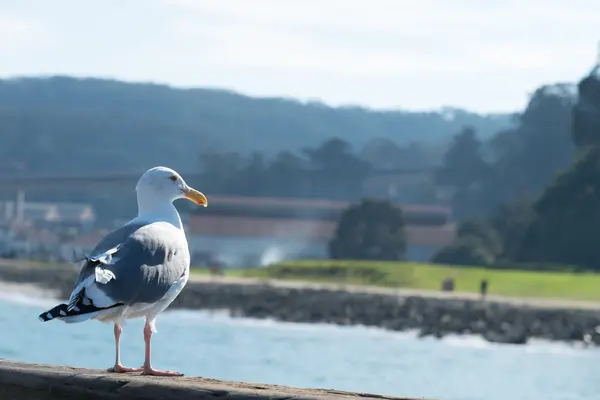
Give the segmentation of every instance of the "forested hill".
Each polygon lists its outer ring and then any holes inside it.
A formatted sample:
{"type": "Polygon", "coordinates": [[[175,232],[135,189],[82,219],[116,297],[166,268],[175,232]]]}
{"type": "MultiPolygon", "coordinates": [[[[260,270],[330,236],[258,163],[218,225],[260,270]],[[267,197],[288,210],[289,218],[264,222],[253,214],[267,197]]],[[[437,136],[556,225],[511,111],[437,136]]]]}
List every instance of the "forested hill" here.
{"type": "MultiPolygon", "coordinates": [[[[359,148],[373,138],[389,138],[401,145],[416,141],[445,144],[465,125],[474,126],[481,138],[487,138],[511,124],[509,115],[485,116],[458,110],[431,112],[377,111],[354,107],[333,108],[319,103],[304,103],[284,98],[254,98],[223,90],[195,89],[177,89],[161,85],[128,83],[111,80],[52,77],[0,80],[0,170],[4,173],[13,170],[54,173],[101,171],[107,169],[115,171],[136,171],[152,165],[165,164],[187,171],[197,168],[199,153],[205,151],[228,151],[247,152],[256,150],[270,154],[282,149],[294,150],[306,146],[313,146],[335,135],[359,148]]],[[[398,103],[410,95],[398,93],[398,103]]]]}

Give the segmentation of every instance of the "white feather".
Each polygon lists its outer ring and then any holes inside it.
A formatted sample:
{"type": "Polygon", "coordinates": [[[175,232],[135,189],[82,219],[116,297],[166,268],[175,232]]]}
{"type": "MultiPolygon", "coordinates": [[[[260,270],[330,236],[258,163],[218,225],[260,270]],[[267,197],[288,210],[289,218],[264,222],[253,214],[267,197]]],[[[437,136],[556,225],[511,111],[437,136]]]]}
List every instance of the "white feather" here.
{"type": "Polygon", "coordinates": [[[102,284],[106,284],[111,280],[116,278],[113,272],[109,270],[100,268],[101,267],[96,267],[95,270],[95,281],[102,284]]]}
{"type": "Polygon", "coordinates": [[[85,288],[89,287],[95,280],[95,275],[91,275],[85,279],[77,285],[76,285],[71,294],[69,298],[67,310],[70,311],[74,308],[77,301],[77,297],[81,291],[85,288]]]}
{"type": "Polygon", "coordinates": [[[100,290],[99,285],[93,284],[86,288],[86,297],[89,298],[94,306],[102,308],[108,307],[113,305],[117,302],[104,292],[105,291],[100,290]]]}
{"type": "MultiPolygon", "coordinates": [[[[89,289],[95,282],[102,284],[106,284],[116,278],[115,274],[111,271],[104,269],[99,266],[94,269],[94,274],[89,276],[77,285],[73,290],[69,298],[67,310],[70,311],[74,309],[80,292],[85,289],[89,289]]],[[[104,252],[87,258],[89,261],[98,262],[105,265],[109,265],[119,259],[112,256],[121,248],[121,244],[120,244],[104,252]]],[[[90,300],[96,305],[95,301],[92,299],[90,300]]]]}

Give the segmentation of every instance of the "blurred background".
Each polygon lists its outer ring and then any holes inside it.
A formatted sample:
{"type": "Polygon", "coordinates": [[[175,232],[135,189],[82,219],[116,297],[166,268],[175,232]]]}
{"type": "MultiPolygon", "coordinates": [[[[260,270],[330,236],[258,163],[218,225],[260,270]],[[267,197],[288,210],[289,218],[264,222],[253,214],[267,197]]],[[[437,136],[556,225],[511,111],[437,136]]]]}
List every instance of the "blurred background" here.
{"type": "MultiPolygon", "coordinates": [[[[407,328],[382,330],[379,322],[344,326],[264,321],[205,311],[174,310],[159,320],[155,359],[190,375],[447,399],[597,399],[600,386],[595,374],[600,330],[600,94],[599,3],[588,1],[413,1],[137,0],[125,1],[0,1],[0,265],[62,265],[86,255],[106,233],[136,216],[135,183],[144,170],[160,164],[176,169],[189,184],[208,195],[209,208],[198,209],[185,202],[175,202],[183,218],[196,275],[378,286],[407,290],[426,299],[433,291],[484,303],[488,295],[497,300],[566,306],[587,311],[584,323],[564,315],[538,323],[569,328],[569,334],[537,338],[526,318],[519,323],[520,335],[495,338],[459,329],[423,339],[407,328]],[[184,337],[175,348],[167,337],[184,337]]],[[[14,328],[0,332],[0,358],[104,368],[112,362],[112,328],[93,322],[69,327],[59,323],[36,325],[35,314],[54,301],[47,292],[6,283],[0,299],[0,324],[14,328]],[[49,337],[58,344],[56,352],[38,351],[49,337]]],[[[125,330],[124,358],[142,357],[141,322],[135,321],[125,330]]]]}

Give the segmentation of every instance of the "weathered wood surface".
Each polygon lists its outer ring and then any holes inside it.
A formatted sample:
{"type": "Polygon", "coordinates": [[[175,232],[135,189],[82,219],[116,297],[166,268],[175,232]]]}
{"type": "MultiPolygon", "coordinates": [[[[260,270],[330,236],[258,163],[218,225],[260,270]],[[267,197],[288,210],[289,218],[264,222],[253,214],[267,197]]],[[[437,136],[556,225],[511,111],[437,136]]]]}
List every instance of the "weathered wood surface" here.
{"type": "Polygon", "coordinates": [[[115,374],[99,370],[15,362],[0,359],[0,400],[118,400],[123,399],[134,400],[182,400],[217,399],[223,400],[258,399],[288,400],[293,399],[321,399],[325,400],[358,398],[369,399],[412,400],[407,398],[321,389],[303,389],[274,385],[219,381],[214,379],[185,377],[164,377],[142,376],[138,374],[115,374]]]}

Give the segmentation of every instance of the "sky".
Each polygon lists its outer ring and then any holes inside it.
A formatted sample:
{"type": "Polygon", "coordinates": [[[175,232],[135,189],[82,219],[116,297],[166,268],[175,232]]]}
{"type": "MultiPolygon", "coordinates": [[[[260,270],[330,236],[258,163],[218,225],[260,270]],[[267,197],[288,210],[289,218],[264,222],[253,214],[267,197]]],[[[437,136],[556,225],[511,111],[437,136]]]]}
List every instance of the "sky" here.
{"type": "Polygon", "coordinates": [[[457,107],[479,112],[511,112],[524,107],[530,94],[540,85],[557,82],[575,82],[588,73],[595,63],[600,35],[600,0],[368,0],[52,0],[0,0],[0,77],[61,74],[114,78],[129,81],[149,81],[181,87],[201,87],[224,88],[255,96],[280,96],[321,101],[331,105],[359,105],[371,108],[422,110],[457,107]]]}

